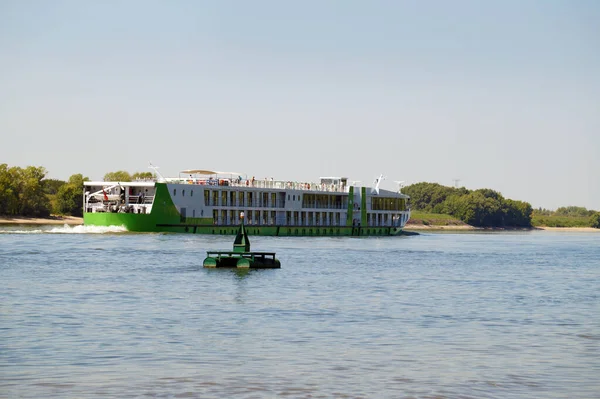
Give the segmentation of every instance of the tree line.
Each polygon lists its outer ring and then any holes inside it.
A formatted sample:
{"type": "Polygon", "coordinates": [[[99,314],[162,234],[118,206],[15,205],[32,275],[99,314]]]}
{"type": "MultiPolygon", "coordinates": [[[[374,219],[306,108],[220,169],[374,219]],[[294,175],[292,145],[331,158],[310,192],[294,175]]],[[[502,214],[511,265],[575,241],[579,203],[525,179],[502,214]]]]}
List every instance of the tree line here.
{"type": "MultiPolygon", "coordinates": [[[[499,192],[489,189],[470,190],[445,186],[435,183],[421,182],[403,188],[403,193],[410,195],[413,209],[426,212],[451,215],[470,225],[484,227],[532,227],[532,216],[546,217],[546,221],[553,217],[584,218],[585,225],[600,228],[600,212],[574,206],[562,207],[554,211],[539,208],[534,211],[529,203],[505,198],[499,192]]],[[[0,215],[9,216],[47,217],[52,214],[76,216],[81,217],[83,213],[82,202],[83,182],[90,179],[80,174],[74,174],[66,181],[54,179],[46,179],[47,171],[42,167],[29,166],[25,168],[17,167],[10,167],[6,164],[0,164],[0,215]]],[[[125,171],[108,172],[103,176],[103,181],[130,181],[156,178],[152,172],[138,172],[131,174],[125,171]]]]}
{"type": "MultiPolygon", "coordinates": [[[[18,167],[10,167],[6,164],[0,164],[0,216],[48,217],[52,214],[75,216],[79,217],[83,216],[83,182],[90,179],[80,174],[74,174],[66,181],[54,179],[46,179],[47,172],[44,167],[29,166],[24,168],[18,167]]],[[[132,181],[138,179],[150,179],[155,177],[151,172],[137,172],[132,175],[124,171],[106,173],[103,181],[132,181]]]]}
{"type": "Polygon", "coordinates": [[[490,189],[469,190],[463,187],[459,188],[445,186],[435,183],[422,182],[405,187],[402,191],[410,196],[413,209],[426,212],[451,215],[470,225],[481,227],[531,227],[532,208],[529,203],[505,198],[498,192],[490,189]]]}
{"type": "Polygon", "coordinates": [[[567,207],[561,207],[554,211],[542,208],[538,208],[534,210],[534,214],[541,216],[553,216],[576,217],[588,217],[592,216],[597,212],[593,210],[589,210],[584,207],[574,206],[569,206],[567,207]]]}
{"type": "Polygon", "coordinates": [[[445,186],[435,183],[421,182],[406,187],[401,191],[411,197],[412,208],[419,211],[441,214],[448,214],[468,224],[479,227],[531,227],[533,217],[539,213],[551,216],[563,216],[569,218],[580,217],[585,218],[583,225],[600,228],[600,213],[586,208],[573,206],[559,208],[555,211],[551,211],[539,209],[534,211],[531,205],[527,202],[504,198],[499,192],[486,188],[475,190],[469,190],[463,187],[459,188],[445,186]]]}
{"type": "Polygon", "coordinates": [[[600,212],[589,210],[584,207],[572,206],[561,207],[554,211],[542,208],[534,209],[533,214],[533,220],[536,225],[542,225],[552,227],[591,227],[600,228],[600,212]]]}

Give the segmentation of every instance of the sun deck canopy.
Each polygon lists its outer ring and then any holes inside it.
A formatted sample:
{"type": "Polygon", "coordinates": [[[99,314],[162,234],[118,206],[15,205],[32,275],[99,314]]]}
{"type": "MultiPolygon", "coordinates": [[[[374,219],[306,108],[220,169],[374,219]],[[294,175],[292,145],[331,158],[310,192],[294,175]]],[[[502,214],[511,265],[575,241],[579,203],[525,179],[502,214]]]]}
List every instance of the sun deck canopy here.
{"type": "Polygon", "coordinates": [[[84,186],[101,186],[105,187],[110,186],[116,186],[139,187],[151,187],[155,185],[155,181],[135,181],[131,182],[123,181],[118,182],[116,181],[83,181],[84,186]]]}
{"type": "Polygon", "coordinates": [[[321,184],[336,184],[334,185],[342,184],[346,185],[348,177],[320,177],[320,180],[321,184]]]}
{"type": "Polygon", "coordinates": [[[239,176],[243,175],[243,174],[236,172],[231,172],[217,171],[207,170],[192,169],[188,170],[184,170],[179,173],[182,174],[187,174],[208,175],[228,175],[239,176]]]}

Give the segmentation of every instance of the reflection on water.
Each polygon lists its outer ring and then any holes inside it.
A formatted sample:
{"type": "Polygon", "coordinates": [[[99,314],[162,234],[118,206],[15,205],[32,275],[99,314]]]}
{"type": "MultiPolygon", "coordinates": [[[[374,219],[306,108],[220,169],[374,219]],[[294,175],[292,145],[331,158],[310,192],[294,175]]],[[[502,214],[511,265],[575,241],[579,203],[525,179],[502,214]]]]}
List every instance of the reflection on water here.
{"type": "Polygon", "coordinates": [[[282,397],[304,398],[328,397],[542,398],[594,398],[600,391],[600,290],[600,234],[559,234],[544,232],[504,234],[431,234],[400,238],[253,238],[253,249],[277,251],[283,269],[263,270],[205,269],[201,266],[207,251],[231,247],[231,237],[160,234],[52,234],[48,232],[25,234],[5,231],[0,237],[0,397],[40,398],[136,397],[245,398],[282,397]]]}

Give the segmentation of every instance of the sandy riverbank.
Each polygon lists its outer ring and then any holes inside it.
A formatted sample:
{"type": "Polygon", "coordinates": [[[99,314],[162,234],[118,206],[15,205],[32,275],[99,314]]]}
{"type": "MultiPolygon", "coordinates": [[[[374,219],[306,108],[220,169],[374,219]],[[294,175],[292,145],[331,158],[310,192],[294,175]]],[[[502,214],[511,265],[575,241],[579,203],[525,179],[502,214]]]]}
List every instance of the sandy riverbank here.
{"type": "Polygon", "coordinates": [[[63,224],[72,225],[79,225],[83,224],[83,218],[68,216],[55,216],[57,217],[43,218],[14,217],[0,217],[0,225],[4,224],[7,225],[21,224],[24,225],[65,225],[63,224]]]}
{"type": "Polygon", "coordinates": [[[600,229],[589,227],[543,227],[521,228],[483,228],[466,225],[448,225],[444,226],[413,224],[407,224],[404,229],[407,231],[429,231],[433,232],[438,231],[513,231],[532,231],[579,232],[585,232],[600,233],[600,229]]]}
{"type": "Polygon", "coordinates": [[[478,230],[483,230],[483,229],[468,225],[435,225],[413,224],[407,224],[404,229],[409,231],[414,230],[424,231],[429,230],[433,231],[438,230],[461,231],[478,230]]]}
{"type": "Polygon", "coordinates": [[[555,231],[576,232],[595,232],[600,233],[600,229],[589,227],[534,227],[533,230],[555,231]]]}

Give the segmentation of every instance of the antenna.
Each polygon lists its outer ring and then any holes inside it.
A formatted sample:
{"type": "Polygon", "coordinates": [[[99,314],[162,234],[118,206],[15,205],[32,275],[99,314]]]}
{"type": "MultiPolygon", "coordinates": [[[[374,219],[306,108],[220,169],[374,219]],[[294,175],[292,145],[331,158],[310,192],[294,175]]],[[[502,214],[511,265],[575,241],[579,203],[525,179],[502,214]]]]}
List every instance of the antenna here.
{"type": "Polygon", "coordinates": [[[453,179],[452,179],[454,183],[454,187],[457,188],[458,188],[458,182],[462,179],[455,178],[453,179]]]}
{"type": "Polygon", "coordinates": [[[398,184],[398,191],[400,194],[402,187],[403,189],[404,185],[405,181],[396,181],[394,182],[398,184]]]}
{"type": "Polygon", "coordinates": [[[382,173],[374,182],[374,186],[371,190],[371,193],[376,192],[378,195],[379,193],[379,186],[382,180],[386,178],[384,177],[382,173]]]}
{"type": "Polygon", "coordinates": [[[159,181],[165,181],[165,179],[158,171],[159,167],[158,167],[151,164],[153,163],[149,162],[149,168],[154,170],[154,171],[159,178],[160,178],[159,181]]]}

